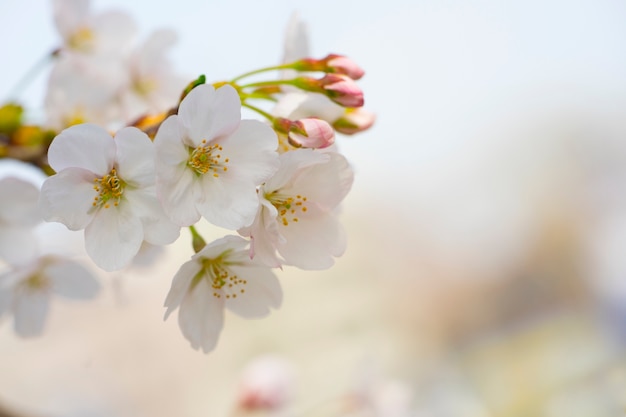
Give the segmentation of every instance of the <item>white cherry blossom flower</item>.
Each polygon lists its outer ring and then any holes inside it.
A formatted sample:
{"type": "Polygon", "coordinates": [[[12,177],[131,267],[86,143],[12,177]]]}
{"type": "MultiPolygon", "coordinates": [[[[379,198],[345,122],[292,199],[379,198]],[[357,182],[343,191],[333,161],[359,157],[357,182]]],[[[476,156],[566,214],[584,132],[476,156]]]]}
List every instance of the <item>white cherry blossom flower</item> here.
{"type": "Polygon", "coordinates": [[[48,255],[40,257],[25,265],[14,266],[0,275],[0,317],[5,313],[12,313],[15,332],[22,337],[34,337],[42,333],[49,307],[50,299],[53,295],[75,300],[85,300],[94,298],[100,289],[100,285],[89,270],[77,263],[61,257],[48,255]]]}
{"type": "Polygon", "coordinates": [[[261,204],[253,224],[249,227],[240,229],[239,234],[252,237],[251,256],[272,267],[279,267],[282,263],[309,270],[325,269],[334,265],[334,257],[342,256],[346,246],[345,233],[336,216],[335,209],[350,190],[353,180],[353,173],[346,159],[340,154],[333,152],[323,152],[307,149],[299,149],[280,155],[280,168],[273,177],[260,187],[258,195],[261,204]]]}
{"type": "Polygon", "coordinates": [[[126,13],[115,11],[110,11],[96,14],[92,14],[89,0],[53,0],[54,19],[56,27],[63,40],[63,49],[72,53],[92,55],[108,55],[112,54],[119,55],[128,49],[136,31],[136,26],[131,16],[126,13]]]}
{"type": "Polygon", "coordinates": [[[163,122],[155,138],[158,170],[157,175],[157,188],[164,210],[173,222],[181,226],[194,225],[202,216],[217,226],[234,229],[250,225],[259,206],[255,188],[275,172],[278,164],[277,139],[275,132],[262,122],[254,120],[241,120],[241,105],[238,93],[233,87],[226,85],[216,89],[208,85],[200,85],[192,90],[181,103],[178,114],[171,116],[163,122]]]}
{"type": "Polygon", "coordinates": [[[165,301],[166,312],[165,319],[179,307],[178,320],[182,332],[195,350],[201,348],[206,354],[216,346],[224,322],[224,309],[228,309],[236,314],[245,318],[259,318],[268,315],[271,308],[278,308],[282,301],[282,291],[278,280],[270,269],[250,259],[247,240],[237,236],[226,236],[207,245],[180,268],[173,279],[172,285],[165,301]]]}
{"type": "Polygon", "coordinates": [[[47,125],[51,128],[59,131],[72,125],[88,122],[107,127],[119,120],[120,113],[115,94],[122,84],[124,77],[123,68],[119,65],[108,64],[105,68],[72,57],[67,57],[57,61],[49,76],[44,104],[46,113],[47,125]]]}
{"type": "Polygon", "coordinates": [[[154,147],[147,135],[136,128],[128,127],[119,131],[114,138],[103,128],[89,124],[71,126],[56,137],[49,148],[48,156],[49,164],[57,173],[45,181],[42,187],[40,201],[45,220],[63,223],[71,230],[85,229],[85,246],[87,252],[97,265],[108,271],[118,270],[129,264],[138,251],[144,240],[150,243],[160,245],[171,243],[178,237],[179,228],[167,220],[156,198],[155,181],[154,147]]]}
{"type": "Polygon", "coordinates": [[[177,37],[174,31],[164,29],[155,31],[148,39],[131,53],[126,64],[127,79],[119,91],[121,105],[126,120],[132,120],[147,112],[155,113],[167,111],[176,105],[181,94],[187,83],[182,77],[175,73],[166,53],[175,43],[177,37]]]}
{"type": "Polygon", "coordinates": [[[39,190],[32,183],[16,178],[8,177],[0,180],[0,259],[11,260],[15,263],[23,263],[35,256],[37,243],[33,231],[34,226],[43,221],[38,208],[37,201],[39,197],[39,190]]]}

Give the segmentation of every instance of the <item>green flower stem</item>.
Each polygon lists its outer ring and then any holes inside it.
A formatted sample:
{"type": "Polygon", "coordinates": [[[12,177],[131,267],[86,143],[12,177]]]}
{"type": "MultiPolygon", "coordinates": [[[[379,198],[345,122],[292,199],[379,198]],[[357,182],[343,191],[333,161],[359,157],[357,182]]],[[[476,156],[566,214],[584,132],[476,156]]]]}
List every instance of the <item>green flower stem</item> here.
{"type": "Polygon", "coordinates": [[[239,86],[240,88],[261,87],[271,86],[284,85],[296,85],[294,80],[275,80],[271,81],[266,81],[254,82],[239,86]]]}
{"type": "Polygon", "coordinates": [[[255,106],[249,104],[243,101],[242,106],[254,111],[258,113],[266,118],[271,122],[273,123],[275,119],[275,117],[261,109],[255,106]]]}
{"type": "Polygon", "coordinates": [[[293,63],[291,64],[286,64],[274,66],[266,67],[245,73],[238,76],[232,79],[231,82],[235,82],[241,79],[257,74],[269,71],[278,70],[289,69],[293,69],[293,63]]]}
{"type": "Polygon", "coordinates": [[[198,232],[194,226],[188,226],[192,236],[192,245],[195,252],[196,254],[206,246],[206,242],[198,232]]]}

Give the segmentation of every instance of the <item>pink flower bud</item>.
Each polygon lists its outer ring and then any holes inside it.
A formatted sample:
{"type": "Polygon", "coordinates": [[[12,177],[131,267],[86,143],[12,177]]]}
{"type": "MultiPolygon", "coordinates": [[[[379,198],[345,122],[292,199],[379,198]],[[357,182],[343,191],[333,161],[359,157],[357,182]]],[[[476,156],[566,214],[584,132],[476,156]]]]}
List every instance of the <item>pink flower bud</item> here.
{"type": "Polygon", "coordinates": [[[345,107],[361,107],[364,103],[363,93],[354,80],[347,76],[338,74],[328,74],[318,81],[328,97],[335,102],[345,107]]]}
{"type": "Polygon", "coordinates": [[[345,75],[354,80],[360,79],[364,74],[364,70],[358,66],[355,62],[348,58],[344,56],[340,55],[330,54],[325,59],[329,72],[345,75]]]}
{"type": "Polygon", "coordinates": [[[328,122],[318,118],[306,118],[295,121],[278,117],[274,119],[273,127],[279,135],[286,136],[290,144],[297,148],[303,147],[306,148],[324,148],[333,144],[335,136],[334,130],[328,122]]]}
{"type": "Polygon", "coordinates": [[[361,108],[348,108],[340,118],[333,122],[333,126],[335,130],[341,133],[350,135],[369,129],[373,124],[376,118],[375,114],[361,108]]]}
{"type": "Polygon", "coordinates": [[[250,364],[244,371],[240,385],[238,403],[241,408],[247,410],[277,410],[285,406],[290,399],[292,392],[294,376],[290,364],[285,360],[279,357],[271,356],[265,356],[257,359],[250,364]]]}
{"type": "Polygon", "coordinates": [[[334,54],[330,54],[322,59],[318,59],[306,58],[291,64],[291,68],[301,71],[318,71],[345,75],[354,80],[360,79],[364,74],[364,70],[359,67],[355,62],[345,56],[334,54]]]}
{"type": "Polygon", "coordinates": [[[335,137],[334,130],[329,123],[321,119],[315,118],[305,118],[295,122],[288,135],[289,142],[292,146],[308,148],[325,148],[333,144],[335,137]]]}

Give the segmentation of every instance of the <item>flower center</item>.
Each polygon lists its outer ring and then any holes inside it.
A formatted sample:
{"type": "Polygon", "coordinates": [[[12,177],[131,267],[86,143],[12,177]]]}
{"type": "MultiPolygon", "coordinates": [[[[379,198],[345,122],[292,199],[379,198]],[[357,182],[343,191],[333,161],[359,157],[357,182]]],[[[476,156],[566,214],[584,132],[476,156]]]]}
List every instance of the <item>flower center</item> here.
{"type": "Polygon", "coordinates": [[[93,46],[95,38],[93,31],[87,27],[81,27],[74,33],[69,37],[68,41],[68,45],[71,49],[83,51],[89,51],[93,46]]]}
{"type": "Polygon", "coordinates": [[[217,259],[206,259],[202,262],[204,269],[211,281],[210,283],[213,289],[214,289],[213,296],[219,299],[224,295],[226,299],[237,298],[237,295],[245,293],[245,289],[244,288],[248,281],[239,278],[238,276],[234,274],[224,265],[223,261],[221,257],[217,259]]]}
{"type": "Polygon", "coordinates": [[[278,190],[267,194],[264,197],[277,209],[279,218],[282,224],[286,226],[291,222],[298,222],[299,220],[298,215],[306,213],[308,209],[306,205],[307,197],[299,195],[294,196],[286,196],[278,194],[278,190]]]}
{"type": "Polygon", "coordinates": [[[50,284],[50,280],[39,272],[37,272],[23,281],[24,287],[30,290],[43,290],[47,288],[50,284]]]}
{"type": "Polygon", "coordinates": [[[206,144],[206,140],[202,140],[202,144],[194,149],[191,153],[187,163],[197,174],[202,175],[206,174],[212,170],[214,177],[219,177],[219,172],[226,172],[228,169],[227,165],[229,161],[229,158],[222,159],[222,155],[220,153],[223,149],[221,145],[215,144],[207,146],[206,144]]]}
{"type": "Polygon", "coordinates": [[[125,184],[117,175],[115,167],[113,168],[110,173],[100,178],[94,179],[95,184],[93,188],[98,193],[94,198],[94,202],[91,204],[95,207],[99,207],[110,208],[110,200],[113,200],[113,205],[118,206],[124,190],[125,184]]]}

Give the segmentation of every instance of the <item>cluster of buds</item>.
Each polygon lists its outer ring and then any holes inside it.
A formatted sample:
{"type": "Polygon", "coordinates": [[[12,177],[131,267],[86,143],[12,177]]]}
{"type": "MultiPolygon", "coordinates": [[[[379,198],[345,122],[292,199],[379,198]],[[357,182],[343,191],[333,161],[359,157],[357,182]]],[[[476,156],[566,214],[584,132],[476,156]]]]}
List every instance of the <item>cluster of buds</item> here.
{"type": "MultiPolygon", "coordinates": [[[[177,309],[180,328],[193,347],[208,352],[216,346],[227,309],[246,318],[263,317],[282,303],[282,290],[273,270],[285,264],[312,271],[329,268],[345,250],[346,240],[336,209],[352,187],[353,171],[335,145],[335,133],[353,134],[371,127],[375,116],[363,109],[363,93],[356,82],[365,72],[347,57],[332,54],[322,59],[303,57],[292,62],[251,71],[229,80],[207,84],[205,75],[185,84],[171,71],[164,50],[174,41],[170,31],[158,31],[134,49],[125,47],[135,33],[132,18],[120,12],[91,16],[87,0],[54,0],[55,20],[63,41],[51,56],[55,58],[46,99],[47,120],[44,126],[25,126],[21,107],[10,103],[0,109],[0,157],[34,163],[48,176],[38,192],[38,219],[61,223],[73,231],[84,231],[85,251],[94,264],[107,272],[128,268],[143,247],[162,247],[177,240],[183,227],[190,229],[194,253],[175,275],[165,302],[166,318],[177,309]],[[194,227],[202,220],[219,227],[232,230],[233,234],[208,242],[194,227]],[[244,82],[248,77],[277,70],[299,72],[296,77],[244,82]],[[261,115],[264,120],[241,120],[243,107],[261,115]]],[[[35,277],[47,275],[47,262],[34,265],[35,277]]],[[[11,211],[16,196],[2,195],[5,211],[11,211]]],[[[0,292],[7,289],[8,275],[0,275],[0,292]]],[[[69,268],[68,275],[86,276],[83,270],[69,268]]]]}

